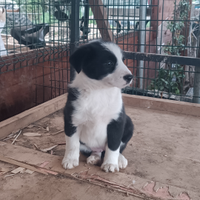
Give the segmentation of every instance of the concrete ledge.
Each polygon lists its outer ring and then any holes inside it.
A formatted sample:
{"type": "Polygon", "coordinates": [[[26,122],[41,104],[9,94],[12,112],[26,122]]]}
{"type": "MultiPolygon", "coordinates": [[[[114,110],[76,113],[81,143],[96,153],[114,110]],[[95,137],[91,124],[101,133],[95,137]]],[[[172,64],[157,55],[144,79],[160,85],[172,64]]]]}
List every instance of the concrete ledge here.
{"type": "Polygon", "coordinates": [[[133,95],[123,94],[124,105],[141,108],[145,108],[155,110],[165,111],[180,114],[190,115],[193,116],[200,117],[200,104],[191,103],[176,101],[162,99],[158,99],[150,97],[146,97],[133,95]]]}

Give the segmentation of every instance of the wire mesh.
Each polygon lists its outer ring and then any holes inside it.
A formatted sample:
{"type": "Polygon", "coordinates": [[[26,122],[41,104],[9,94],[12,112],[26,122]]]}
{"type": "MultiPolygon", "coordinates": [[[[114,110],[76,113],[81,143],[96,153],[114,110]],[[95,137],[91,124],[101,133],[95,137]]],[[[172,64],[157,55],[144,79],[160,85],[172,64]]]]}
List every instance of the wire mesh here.
{"type": "MultiPolygon", "coordinates": [[[[33,106],[46,101],[67,92],[67,85],[70,81],[73,75],[73,71],[68,62],[70,54],[80,45],[87,43],[91,40],[101,38],[105,40],[116,42],[122,50],[132,52],[139,52],[144,55],[141,57],[126,57],[125,63],[131,70],[135,77],[132,85],[122,91],[131,94],[132,94],[200,103],[200,69],[192,58],[199,58],[199,42],[200,2],[192,0],[79,0],[61,0],[57,1],[47,0],[0,0],[0,89],[5,92],[0,96],[2,106],[7,98],[13,98],[18,99],[17,95],[13,96],[12,91],[5,93],[6,89],[10,87],[12,81],[18,83],[17,91],[22,92],[27,90],[31,91],[31,95],[30,105],[33,106]],[[148,54],[175,56],[174,62],[165,62],[165,58],[158,61],[148,54]],[[187,64],[180,62],[180,56],[192,57],[187,64]],[[150,59],[144,60],[145,54],[150,59]],[[28,80],[29,84],[21,80],[28,80]]],[[[29,106],[24,106],[21,111],[29,106]]],[[[9,113],[8,109],[5,113],[9,113]]]]}
{"type": "Polygon", "coordinates": [[[70,67],[68,63],[68,58],[70,54],[70,26],[71,4],[69,1],[62,1],[30,0],[18,0],[14,1],[8,0],[0,0],[0,88],[1,92],[0,99],[0,121],[19,113],[27,109],[51,99],[67,92],[67,84],[70,79],[70,67]]]}
{"type": "Polygon", "coordinates": [[[91,39],[101,38],[114,41],[125,51],[138,52],[145,54],[153,53],[159,55],[177,56],[177,60],[173,63],[146,61],[142,59],[135,60],[131,58],[125,60],[125,62],[132,71],[135,77],[134,81],[131,87],[125,88],[122,92],[139,95],[150,96],[158,98],[163,98],[200,103],[200,85],[199,66],[194,64],[193,60],[187,65],[183,63],[179,64],[178,57],[183,56],[198,58],[199,44],[199,31],[200,1],[184,0],[128,0],[124,1],[120,0],[102,0],[103,5],[98,1],[93,0],[83,1],[83,5],[88,3],[91,7],[91,11],[89,11],[88,24],[88,34],[80,36],[80,42],[87,42],[91,39]]]}

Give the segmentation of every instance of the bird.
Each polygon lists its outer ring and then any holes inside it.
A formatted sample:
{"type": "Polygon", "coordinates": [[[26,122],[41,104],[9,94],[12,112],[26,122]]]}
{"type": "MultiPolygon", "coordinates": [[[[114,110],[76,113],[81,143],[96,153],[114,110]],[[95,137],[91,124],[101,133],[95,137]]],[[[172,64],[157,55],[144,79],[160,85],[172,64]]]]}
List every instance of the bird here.
{"type": "Polygon", "coordinates": [[[55,8],[58,10],[54,12],[54,15],[58,21],[62,21],[63,22],[67,20],[68,19],[68,15],[61,10],[58,2],[55,2],[55,8]]]}
{"type": "Polygon", "coordinates": [[[85,28],[84,20],[85,22],[85,18],[83,15],[81,22],[80,29],[83,33],[84,35],[88,35],[86,34],[90,33],[90,28],[86,27],[85,28]],[[84,24],[84,25],[83,26],[83,24],[84,24]]]}
{"type": "Polygon", "coordinates": [[[117,33],[120,33],[121,31],[121,25],[119,21],[117,20],[114,21],[117,23],[117,33]]]}

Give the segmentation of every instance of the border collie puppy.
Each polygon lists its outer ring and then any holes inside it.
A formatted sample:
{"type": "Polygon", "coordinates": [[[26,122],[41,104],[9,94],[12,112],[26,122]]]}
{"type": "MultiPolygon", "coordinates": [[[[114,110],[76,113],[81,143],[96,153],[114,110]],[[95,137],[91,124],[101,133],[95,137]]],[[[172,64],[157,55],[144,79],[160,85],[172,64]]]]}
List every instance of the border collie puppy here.
{"type": "Polygon", "coordinates": [[[123,55],[121,50],[116,44],[109,42],[104,42],[100,40],[96,40],[78,48],[70,57],[70,63],[75,69],[77,73],[75,78],[69,87],[68,98],[64,111],[64,117],[66,140],[66,149],[62,164],[65,169],[71,169],[79,165],[79,155],[80,151],[90,155],[87,159],[87,164],[100,164],[103,157],[103,161],[101,168],[106,172],[114,172],[126,168],[128,162],[126,158],[121,154],[133,134],[133,124],[130,118],[126,115],[122,99],[121,89],[131,83],[133,77],[130,71],[123,62],[123,55]]]}

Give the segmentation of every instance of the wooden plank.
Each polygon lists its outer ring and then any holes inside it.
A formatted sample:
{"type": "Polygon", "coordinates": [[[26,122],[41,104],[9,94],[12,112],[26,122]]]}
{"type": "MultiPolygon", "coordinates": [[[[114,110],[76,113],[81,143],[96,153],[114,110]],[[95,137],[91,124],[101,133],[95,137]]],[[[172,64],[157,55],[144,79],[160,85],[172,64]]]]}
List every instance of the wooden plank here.
{"type": "Polygon", "coordinates": [[[6,157],[0,154],[0,161],[1,161],[11,164],[25,168],[30,170],[38,172],[43,174],[47,175],[49,174],[45,172],[38,168],[34,166],[29,165],[25,163],[14,160],[6,157]]]}
{"type": "Polygon", "coordinates": [[[108,21],[106,8],[103,5],[102,0],[90,0],[88,1],[89,3],[94,16],[95,21],[96,19],[97,26],[101,34],[103,40],[108,41],[116,42],[112,32],[108,21]]]}
{"type": "Polygon", "coordinates": [[[128,106],[136,107],[141,108],[145,108],[155,110],[165,111],[180,114],[190,115],[193,116],[200,117],[200,104],[189,103],[185,102],[176,101],[163,99],[159,99],[150,97],[146,97],[133,95],[123,94],[123,100],[125,105],[128,106]]]}
{"type": "MultiPolygon", "coordinates": [[[[3,156],[10,160],[14,160],[18,163],[26,163],[25,168],[29,165],[37,167],[38,166],[45,162],[47,164],[43,168],[46,172],[51,171],[56,172],[63,177],[68,177],[76,179],[80,181],[83,181],[109,189],[133,196],[138,197],[145,200],[148,196],[148,200],[159,199],[156,193],[152,194],[145,190],[145,186],[154,182],[145,178],[134,175],[127,174],[123,172],[110,173],[106,173],[101,170],[99,166],[85,165],[86,159],[84,156],[81,156],[79,166],[75,168],[70,170],[66,170],[62,168],[61,162],[62,158],[61,157],[44,153],[34,150],[19,146],[14,146],[6,143],[0,142],[0,151],[3,156]]],[[[182,192],[189,193],[192,199],[198,199],[198,193],[185,189],[187,188],[182,188],[163,183],[156,182],[155,186],[161,186],[166,188],[170,188],[170,191],[175,191],[175,195],[182,192]]],[[[174,172],[174,167],[170,169],[174,172]]],[[[181,200],[181,198],[174,198],[178,200],[181,200]]],[[[199,165],[196,162],[195,165],[199,165]]]]}
{"type": "Polygon", "coordinates": [[[151,21],[151,25],[150,25],[152,28],[152,34],[154,36],[152,36],[154,40],[157,36],[158,27],[160,24],[158,23],[162,23],[158,21],[159,19],[159,0],[152,0],[152,6],[151,21]]]}
{"type": "MultiPolygon", "coordinates": [[[[0,150],[1,154],[9,160],[13,160],[18,163],[26,163],[25,169],[27,165],[34,166],[38,166],[45,162],[47,163],[43,169],[47,171],[51,171],[56,172],[64,177],[69,177],[74,178],[78,180],[86,181],[93,184],[114,189],[114,190],[118,190],[120,184],[123,193],[127,193],[126,191],[124,192],[123,189],[128,189],[129,182],[130,178],[127,178],[128,175],[118,172],[114,177],[112,173],[106,173],[101,170],[100,167],[86,165],[86,158],[83,156],[81,156],[79,166],[75,168],[70,170],[66,170],[62,167],[61,162],[62,158],[58,156],[48,154],[37,151],[19,146],[14,146],[0,141],[0,150]],[[110,183],[110,187],[108,186],[110,183]]],[[[145,197],[145,194],[141,194],[137,190],[133,190],[129,192],[130,195],[137,196],[145,197]]],[[[1,155],[0,158],[1,160],[1,155]]]]}
{"type": "Polygon", "coordinates": [[[0,125],[0,139],[2,139],[12,132],[12,131],[20,129],[32,123],[49,115],[63,108],[65,104],[67,99],[67,95],[65,94],[42,104],[33,108],[23,112],[15,116],[1,122],[0,125]]]}

